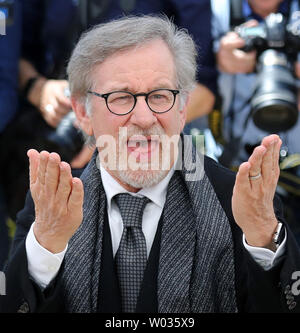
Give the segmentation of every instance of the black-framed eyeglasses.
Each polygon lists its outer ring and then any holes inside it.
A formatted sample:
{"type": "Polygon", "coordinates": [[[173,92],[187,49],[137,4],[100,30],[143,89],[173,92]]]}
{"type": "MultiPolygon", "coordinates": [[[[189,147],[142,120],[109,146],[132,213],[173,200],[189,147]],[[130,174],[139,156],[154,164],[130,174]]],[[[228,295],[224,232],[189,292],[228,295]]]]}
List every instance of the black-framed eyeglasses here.
{"type": "Polygon", "coordinates": [[[96,92],[88,90],[88,93],[105,99],[106,105],[109,111],[117,115],[125,115],[130,113],[134,108],[137,102],[137,97],[144,96],[146,102],[148,106],[152,112],[161,114],[169,111],[175,104],[176,96],[179,92],[179,90],[165,89],[156,89],[147,93],[141,93],[135,94],[125,91],[116,91],[104,94],[100,94],[96,92]]]}

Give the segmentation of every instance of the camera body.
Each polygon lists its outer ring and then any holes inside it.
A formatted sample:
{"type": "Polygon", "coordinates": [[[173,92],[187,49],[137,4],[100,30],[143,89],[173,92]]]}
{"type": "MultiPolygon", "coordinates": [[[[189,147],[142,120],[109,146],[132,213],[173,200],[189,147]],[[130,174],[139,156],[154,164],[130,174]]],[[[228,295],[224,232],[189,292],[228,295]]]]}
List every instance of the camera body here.
{"type": "MultiPolygon", "coordinates": [[[[82,148],[84,144],[84,139],[82,133],[74,125],[76,117],[74,112],[70,111],[69,113],[64,116],[60,122],[55,130],[47,134],[44,139],[44,145],[51,151],[55,151],[59,153],[61,157],[64,161],[69,162],[79,153],[82,148]]],[[[64,95],[69,98],[70,94],[69,88],[64,88],[64,95]]]]}
{"type": "Polygon", "coordinates": [[[48,150],[58,152],[62,160],[69,162],[79,153],[82,148],[84,144],[84,140],[83,136],[78,129],[74,126],[74,122],[76,117],[74,112],[70,111],[61,121],[55,130],[48,133],[43,140],[43,146],[47,148],[48,150]]]}
{"type": "Polygon", "coordinates": [[[297,58],[297,54],[300,49],[300,13],[296,12],[292,15],[291,22],[287,24],[286,18],[280,13],[272,13],[259,25],[252,27],[247,27],[243,25],[236,27],[235,31],[245,40],[245,46],[241,49],[247,52],[253,50],[257,50],[257,62],[256,66],[257,78],[253,95],[251,99],[251,115],[256,126],[265,131],[275,133],[288,130],[295,125],[298,119],[297,92],[296,78],[294,74],[294,63],[297,58]]]}

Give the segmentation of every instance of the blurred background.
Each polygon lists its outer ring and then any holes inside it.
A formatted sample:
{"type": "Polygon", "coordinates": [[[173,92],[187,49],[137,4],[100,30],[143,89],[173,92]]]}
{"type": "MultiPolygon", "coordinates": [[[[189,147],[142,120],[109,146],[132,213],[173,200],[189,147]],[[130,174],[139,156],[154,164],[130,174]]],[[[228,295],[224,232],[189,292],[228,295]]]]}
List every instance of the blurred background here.
{"type": "Polygon", "coordinates": [[[179,26],[188,30],[195,40],[198,48],[198,61],[197,84],[189,99],[187,122],[184,132],[196,138],[200,136],[204,137],[206,154],[225,166],[236,171],[241,162],[246,160],[265,135],[278,132],[283,141],[279,161],[281,172],[277,191],[282,200],[287,221],[300,242],[300,148],[299,89],[300,66],[298,62],[298,55],[300,48],[300,6],[299,0],[101,0],[0,0],[0,151],[1,165],[0,180],[0,271],[8,257],[18,211],[23,208],[25,197],[29,187],[27,150],[31,148],[58,152],[63,160],[70,163],[74,174],[79,174],[88,162],[93,152],[93,147],[86,145],[78,129],[69,99],[68,83],[66,75],[66,66],[73,48],[82,32],[97,24],[126,15],[139,14],[165,14],[179,26]]]}

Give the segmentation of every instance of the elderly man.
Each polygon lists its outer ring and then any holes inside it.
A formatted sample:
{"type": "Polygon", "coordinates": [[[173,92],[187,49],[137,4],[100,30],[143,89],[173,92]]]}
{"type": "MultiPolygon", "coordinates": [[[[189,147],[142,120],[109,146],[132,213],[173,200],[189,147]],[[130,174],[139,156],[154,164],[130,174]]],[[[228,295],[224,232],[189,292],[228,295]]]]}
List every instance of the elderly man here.
{"type": "Polygon", "coordinates": [[[241,165],[236,176],[207,157],[201,157],[189,140],[180,135],[185,123],[188,96],[194,85],[196,67],[194,42],[186,32],[178,29],[169,20],[159,17],[146,16],[125,18],[97,26],[82,36],[74,50],[68,66],[72,106],[83,131],[96,141],[98,149],[80,179],[72,177],[69,165],[62,161],[56,153],[29,151],[30,167],[30,185],[32,198],[28,196],[25,208],[19,215],[17,231],[12,256],[6,270],[7,286],[6,296],[1,297],[1,310],[9,312],[190,312],[294,311],[299,310],[295,272],[300,269],[300,261],[297,246],[276,205],[274,210],[273,199],[278,177],[278,157],[281,141],[277,135],[266,137],[247,162],[241,165]]]}

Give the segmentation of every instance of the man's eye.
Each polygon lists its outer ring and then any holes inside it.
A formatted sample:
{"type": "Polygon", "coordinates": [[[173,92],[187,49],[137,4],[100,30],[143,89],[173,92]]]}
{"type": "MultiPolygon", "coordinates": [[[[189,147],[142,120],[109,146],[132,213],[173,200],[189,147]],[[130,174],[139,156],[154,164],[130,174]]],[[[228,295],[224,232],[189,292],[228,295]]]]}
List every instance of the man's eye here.
{"type": "Polygon", "coordinates": [[[166,98],[166,96],[159,94],[155,94],[151,96],[155,99],[161,99],[166,98]]]}
{"type": "Polygon", "coordinates": [[[163,94],[162,94],[156,93],[158,94],[153,94],[149,96],[150,101],[154,103],[161,102],[159,103],[163,102],[167,102],[169,101],[169,97],[167,95],[163,94]]]}
{"type": "Polygon", "coordinates": [[[108,101],[110,103],[118,104],[122,104],[127,103],[132,101],[132,96],[130,95],[117,95],[113,96],[111,95],[108,101]]]}

